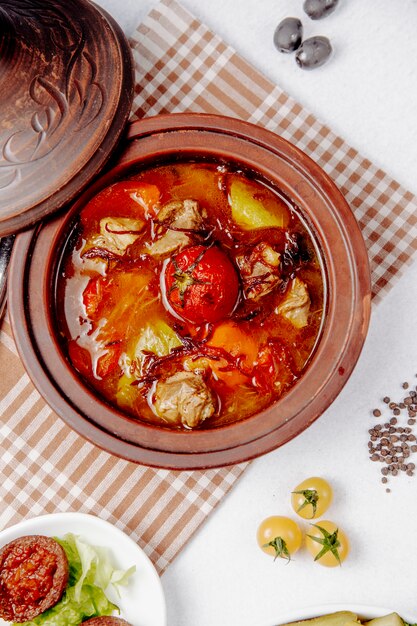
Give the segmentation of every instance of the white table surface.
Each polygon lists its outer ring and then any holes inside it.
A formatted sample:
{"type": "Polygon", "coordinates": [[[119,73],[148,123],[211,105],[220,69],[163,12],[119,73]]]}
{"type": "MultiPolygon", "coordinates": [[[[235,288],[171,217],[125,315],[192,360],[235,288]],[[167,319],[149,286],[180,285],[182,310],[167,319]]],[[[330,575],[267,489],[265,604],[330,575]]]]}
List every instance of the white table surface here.
{"type": "MultiPolygon", "coordinates": [[[[384,300],[374,309],[367,341],[355,371],[337,400],[315,424],[291,443],[253,462],[232,490],[161,578],[168,602],[168,626],[270,626],[280,620],[280,615],[301,607],[332,602],[387,606],[417,620],[417,477],[399,476],[390,480],[391,494],[380,481],[380,466],[369,461],[367,453],[367,429],[376,421],[369,413],[385,394],[399,400],[402,380],[417,383],[417,263],[413,264],[384,300]],[[341,568],[328,569],[313,563],[307,554],[298,553],[292,563],[275,562],[259,550],[254,537],[260,520],[270,515],[292,515],[288,493],[302,478],[320,474],[331,482],[336,493],[328,516],[343,527],[351,539],[351,555],[341,568]]],[[[181,0],[184,5],[262,71],[369,158],[413,192],[417,194],[417,0],[341,0],[336,12],[322,21],[313,22],[303,15],[301,0],[181,0]],[[306,35],[323,34],[330,37],[336,51],[330,63],[310,73],[298,69],[293,58],[277,53],[271,43],[275,24],[290,14],[302,18],[306,35]]],[[[119,22],[128,36],[157,2],[153,0],[98,0],[119,22]]]]}

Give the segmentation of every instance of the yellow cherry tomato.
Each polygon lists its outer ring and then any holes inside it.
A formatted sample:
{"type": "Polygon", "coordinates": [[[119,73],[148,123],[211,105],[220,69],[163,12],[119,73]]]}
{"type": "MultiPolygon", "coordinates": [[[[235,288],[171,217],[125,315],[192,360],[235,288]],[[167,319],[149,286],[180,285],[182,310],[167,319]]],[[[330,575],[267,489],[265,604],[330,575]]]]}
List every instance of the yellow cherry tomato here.
{"type": "Polygon", "coordinates": [[[268,554],[273,555],[275,560],[278,557],[290,560],[293,554],[297,552],[302,543],[302,533],[297,523],[290,518],[283,516],[271,516],[262,521],[257,531],[257,541],[260,548],[268,554]]]}
{"type": "Polygon", "coordinates": [[[316,524],[312,524],[306,535],[306,549],[314,556],[314,560],[326,567],[334,567],[340,565],[347,557],[349,550],[349,544],[346,534],[334,523],[327,520],[319,520],[316,524]]]}
{"type": "Polygon", "coordinates": [[[305,519],[314,519],[322,516],[330,505],[333,497],[333,492],[331,487],[325,479],[318,477],[312,477],[306,479],[294,488],[291,497],[291,503],[294,510],[299,516],[305,519]]]}

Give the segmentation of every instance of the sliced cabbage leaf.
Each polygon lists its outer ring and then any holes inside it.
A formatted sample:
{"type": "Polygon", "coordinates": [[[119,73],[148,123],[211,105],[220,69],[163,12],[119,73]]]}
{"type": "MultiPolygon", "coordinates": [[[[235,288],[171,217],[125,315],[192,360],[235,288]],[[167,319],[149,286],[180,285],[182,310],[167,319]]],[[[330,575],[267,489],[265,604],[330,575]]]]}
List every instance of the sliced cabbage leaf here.
{"type": "Polygon", "coordinates": [[[181,346],[182,344],[174,330],[163,320],[157,320],[147,325],[143,330],[136,345],[134,356],[139,359],[144,359],[144,352],[152,352],[159,357],[168,355],[173,348],[181,346]]]}
{"type": "Polygon", "coordinates": [[[118,388],[116,396],[118,404],[122,406],[129,406],[137,393],[135,388],[131,384],[138,376],[142,375],[143,364],[147,353],[151,352],[160,357],[168,355],[173,349],[182,345],[175,331],[163,320],[156,320],[147,324],[143,329],[137,342],[132,351],[124,356],[122,365],[124,372],[123,376],[119,379],[118,388]]]}
{"type": "Polygon", "coordinates": [[[280,303],[275,312],[281,315],[294,325],[298,329],[305,327],[308,323],[308,319],[311,303],[309,294],[306,286],[303,281],[296,277],[292,281],[290,288],[286,295],[285,299],[280,303]]]}

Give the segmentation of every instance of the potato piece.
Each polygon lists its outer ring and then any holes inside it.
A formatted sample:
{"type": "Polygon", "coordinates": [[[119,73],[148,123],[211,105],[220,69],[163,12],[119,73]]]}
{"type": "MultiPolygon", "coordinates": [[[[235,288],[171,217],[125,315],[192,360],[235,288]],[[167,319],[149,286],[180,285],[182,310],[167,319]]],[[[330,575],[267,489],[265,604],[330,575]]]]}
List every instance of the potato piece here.
{"type": "Polygon", "coordinates": [[[289,211],[283,200],[280,202],[278,198],[266,188],[261,194],[258,186],[253,185],[249,182],[235,175],[230,186],[230,195],[229,197],[233,220],[244,229],[248,230],[272,227],[286,227],[289,221],[289,211]]]}
{"type": "Polygon", "coordinates": [[[329,614],[310,619],[294,622],[290,624],[279,625],[281,626],[357,626],[360,622],[357,615],[355,613],[348,611],[341,611],[329,614]]]}

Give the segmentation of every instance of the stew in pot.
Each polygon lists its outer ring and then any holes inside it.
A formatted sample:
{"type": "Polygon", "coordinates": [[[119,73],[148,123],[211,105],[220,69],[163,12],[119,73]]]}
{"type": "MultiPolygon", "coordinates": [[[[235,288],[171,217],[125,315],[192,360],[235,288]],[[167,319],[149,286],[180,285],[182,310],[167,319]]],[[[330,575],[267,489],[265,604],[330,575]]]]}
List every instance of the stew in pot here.
{"type": "Polygon", "coordinates": [[[67,243],[58,277],[56,299],[58,325],[70,363],[101,398],[137,419],[176,429],[211,428],[248,417],[268,407],[288,391],[302,375],[318,341],[325,307],[324,276],[315,242],[296,209],[284,196],[251,173],[233,166],[202,162],[183,162],[146,169],[101,191],[82,209],[77,226],[67,243]]]}

